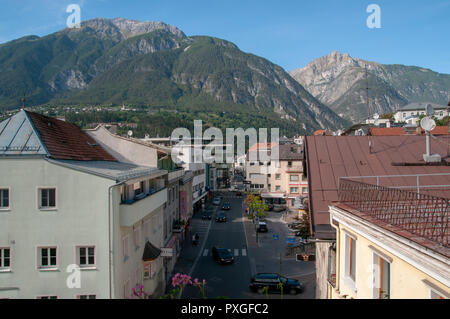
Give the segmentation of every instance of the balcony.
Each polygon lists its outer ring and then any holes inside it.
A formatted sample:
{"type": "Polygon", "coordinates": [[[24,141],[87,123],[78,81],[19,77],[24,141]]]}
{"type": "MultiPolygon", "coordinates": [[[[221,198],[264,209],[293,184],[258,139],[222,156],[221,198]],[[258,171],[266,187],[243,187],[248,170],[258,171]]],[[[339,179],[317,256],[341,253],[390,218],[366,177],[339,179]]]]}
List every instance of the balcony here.
{"type": "Polygon", "coordinates": [[[136,197],[134,201],[130,201],[124,202],[120,205],[120,226],[130,227],[140,220],[153,211],[157,209],[164,204],[167,200],[167,189],[163,188],[152,193],[146,194],[141,195],[142,198],[138,198],[136,197]]]}
{"type": "Polygon", "coordinates": [[[291,166],[287,166],[286,168],[286,172],[290,172],[294,173],[295,172],[299,173],[303,173],[303,166],[299,165],[293,165],[291,166]]]}

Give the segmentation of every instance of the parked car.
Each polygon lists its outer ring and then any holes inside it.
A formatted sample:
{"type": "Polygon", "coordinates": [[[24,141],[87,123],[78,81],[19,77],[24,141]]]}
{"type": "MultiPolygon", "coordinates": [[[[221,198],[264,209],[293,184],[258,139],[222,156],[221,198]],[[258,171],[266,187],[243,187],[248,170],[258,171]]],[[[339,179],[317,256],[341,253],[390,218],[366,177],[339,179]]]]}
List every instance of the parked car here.
{"type": "Polygon", "coordinates": [[[216,218],[216,222],[226,222],[226,218],[227,220],[225,213],[221,212],[220,212],[216,218]]]}
{"type": "Polygon", "coordinates": [[[212,256],[214,260],[221,264],[231,264],[234,262],[234,258],[230,251],[228,249],[216,247],[213,247],[212,250],[212,256]]]}
{"type": "Polygon", "coordinates": [[[257,292],[261,294],[264,292],[264,287],[268,287],[268,292],[281,292],[280,282],[283,288],[283,292],[286,293],[295,294],[300,293],[304,290],[304,286],[298,280],[294,279],[287,278],[276,273],[259,273],[254,276],[251,279],[249,287],[253,292],[257,292]]]}
{"type": "Polygon", "coordinates": [[[230,210],[231,208],[231,207],[230,203],[226,202],[224,202],[222,206],[222,210],[230,210]]]}
{"type": "Polygon", "coordinates": [[[237,197],[242,197],[242,192],[238,191],[236,194],[237,197]]]}
{"type": "Polygon", "coordinates": [[[202,219],[206,219],[210,220],[212,219],[213,211],[212,209],[207,209],[207,210],[203,212],[202,217],[202,219]]]}
{"type": "Polygon", "coordinates": [[[219,196],[216,196],[213,200],[213,205],[217,205],[216,206],[220,205],[221,199],[219,196]]]}
{"type": "Polygon", "coordinates": [[[259,222],[257,230],[259,232],[268,232],[268,230],[266,222],[259,222]]]}

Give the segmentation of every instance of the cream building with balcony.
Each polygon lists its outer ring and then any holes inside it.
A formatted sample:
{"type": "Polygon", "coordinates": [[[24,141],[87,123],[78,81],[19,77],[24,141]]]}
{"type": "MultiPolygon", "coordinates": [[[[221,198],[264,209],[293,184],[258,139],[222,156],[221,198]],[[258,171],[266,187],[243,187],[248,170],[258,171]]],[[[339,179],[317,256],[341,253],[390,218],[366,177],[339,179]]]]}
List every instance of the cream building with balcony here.
{"type": "Polygon", "coordinates": [[[164,275],[160,247],[164,247],[162,211],[167,199],[167,171],[152,167],[120,162],[93,139],[74,125],[34,113],[22,110],[0,124],[0,298],[65,298],[130,298],[132,289],[137,284],[143,284],[147,293],[156,297],[161,293],[164,275]],[[76,280],[71,281],[77,273],[72,267],[79,269],[79,287],[76,280]],[[146,254],[150,245],[152,255],[146,254]]]}
{"type": "Polygon", "coordinates": [[[336,231],[336,244],[330,247],[330,258],[328,278],[328,299],[448,299],[450,295],[450,251],[448,226],[449,200],[427,195],[418,195],[413,193],[365,184],[359,184],[357,189],[351,185],[343,188],[340,202],[330,206],[330,223],[336,231]]]}

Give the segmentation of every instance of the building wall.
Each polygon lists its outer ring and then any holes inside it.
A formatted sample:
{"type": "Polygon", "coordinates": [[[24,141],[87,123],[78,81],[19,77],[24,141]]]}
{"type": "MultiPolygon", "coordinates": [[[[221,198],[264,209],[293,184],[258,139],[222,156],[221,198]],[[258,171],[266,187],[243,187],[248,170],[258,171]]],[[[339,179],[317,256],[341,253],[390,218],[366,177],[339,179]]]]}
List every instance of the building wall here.
{"type": "MultiPolygon", "coordinates": [[[[10,199],[11,209],[7,211],[0,211],[0,247],[11,247],[12,263],[12,272],[0,273],[0,288],[11,287],[19,288],[13,294],[18,298],[35,298],[39,296],[55,295],[59,298],[75,298],[79,294],[96,294],[98,298],[109,298],[108,227],[108,187],[115,182],[59,166],[42,159],[26,159],[22,158],[10,159],[2,158],[0,162],[0,187],[10,187],[10,199]],[[65,271],[69,265],[78,263],[76,256],[76,245],[96,245],[96,269],[81,271],[81,289],[69,289],[66,285],[66,280],[70,274],[65,271]],[[37,246],[57,246],[57,270],[45,271],[37,269],[38,257],[37,246]],[[38,210],[38,186],[56,187],[56,200],[57,210],[51,211],[38,210]]],[[[3,296],[8,295],[8,291],[2,291],[3,296]]]]}
{"type": "Polygon", "coordinates": [[[316,275],[316,284],[315,299],[328,299],[328,271],[329,249],[333,242],[329,241],[317,241],[315,247],[316,245],[316,259],[315,263],[316,269],[315,267],[316,275]]]}
{"type": "MultiPolygon", "coordinates": [[[[425,110],[411,110],[403,111],[399,110],[401,111],[396,112],[395,117],[396,122],[405,122],[407,117],[411,116],[415,116],[426,115],[425,110]]],[[[439,110],[435,110],[434,116],[439,119],[441,119],[449,115],[449,112],[445,109],[441,109],[439,110]]]]}
{"type": "MultiPolygon", "coordinates": [[[[377,291],[373,289],[374,271],[374,252],[377,253],[373,248],[385,256],[391,258],[390,267],[390,299],[426,299],[430,298],[430,286],[423,282],[426,280],[443,291],[450,295],[450,288],[444,283],[438,280],[427,271],[418,268],[396,253],[396,249],[393,245],[389,249],[385,249],[373,241],[366,238],[363,233],[355,231],[353,227],[349,228],[341,223],[338,230],[337,237],[337,270],[338,284],[337,289],[330,289],[331,294],[330,298],[347,298],[368,299],[377,298],[377,291]],[[350,234],[356,238],[356,276],[355,285],[353,285],[351,280],[347,279],[345,273],[345,234],[350,234]]],[[[427,269],[427,263],[433,263],[433,258],[424,254],[420,262],[421,266],[427,269]]],[[[450,277],[450,270],[447,266],[446,274],[441,274],[447,277],[447,282],[450,277]]]]}
{"type": "Polygon", "coordinates": [[[112,134],[105,128],[102,126],[95,130],[86,130],[86,132],[96,140],[100,145],[121,162],[133,163],[139,165],[154,167],[157,167],[157,150],[146,145],[140,144],[132,140],[128,140],[125,138],[119,137],[112,134]]]}

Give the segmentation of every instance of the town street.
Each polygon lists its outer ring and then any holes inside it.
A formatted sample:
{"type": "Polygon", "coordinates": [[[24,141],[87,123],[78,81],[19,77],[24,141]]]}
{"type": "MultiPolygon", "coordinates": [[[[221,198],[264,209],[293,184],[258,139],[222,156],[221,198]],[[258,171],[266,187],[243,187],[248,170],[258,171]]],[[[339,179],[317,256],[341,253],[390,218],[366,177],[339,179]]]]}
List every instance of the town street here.
{"type": "MultiPolygon", "coordinates": [[[[299,262],[294,259],[288,259],[284,257],[284,249],[286,245],[285,238],[288,232],[287,224],[283,222],[281,213],[270,212],[267,221],[269,233],[259,233],[257,239],[254,225],[244,214],[243,198],[237,198],[234,192],[221,192],[222,200],[220,207],[215,206],[215,212],[211,221],[201,219],[201,211],[193,216],[191,234],[198,233],[200,237],[200,244],[194,248],[188,239],[175,268],[177,271],[183,270],[194,278],[207,281],[207,298],[225,297],[243,299],[265,299],[265,296],[249,291],[250,276],[260,272],[275,272],[291,278],[299,279],[305,286],[305,291],[297,295],[286,295],[282,297],[287,299],[298,298],[314,298],[314,262],[299,262]],[[235,259],[233,265],[221,265],[214,261],[211,255],[211,249],[215,246],[230,249],[235,259]],[[219,223],[215,221],[215,217],[220,209],[223,202],[229,202],[232,210],[226,211],[227,217],[227,223],[219,223]]],[[[183,298],[200,298],[198,288],[188,286],[183,293],[183,298]]],[[[270,294],[268,298],[281,298],[276,294],[270,294]]]]}

